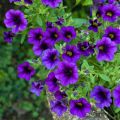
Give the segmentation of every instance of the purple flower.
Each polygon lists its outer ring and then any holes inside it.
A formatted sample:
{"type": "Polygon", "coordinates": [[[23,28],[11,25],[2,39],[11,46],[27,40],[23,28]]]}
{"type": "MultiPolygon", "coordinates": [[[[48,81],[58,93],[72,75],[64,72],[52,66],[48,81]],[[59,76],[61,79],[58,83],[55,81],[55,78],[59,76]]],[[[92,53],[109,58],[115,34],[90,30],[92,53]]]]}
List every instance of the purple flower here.
{"type": "Polygon", "coordinates": [[[42,82],[43,81],[39,81],[35,82],[32,82],[32,87],[31,85],[30,91],[35,94],[37,95],[35,96],[40,96],[41,91],[43,90],[44,86],[42,82]]]}
{"type": "Polygon", "coordinates": [[[49,49],[45,51],[44,50],[42,57],[42,62],[44,66],[46,66],[47,69],[54,69],[57,64],[58,64],[59,60],[59,52],[55,49],[49,49]]]}
{"type": "Polygon", "coordinates": [[[20,2],[22,0],[8,0],[11,2],[9,3],[16,2],[20,2]]]}
{"type": "Polygon", "coordinates": [[[91,20],[89,21],[91,25],[88,27],[88,29],[94,31],[94,32],[98,32],[98,27],[101,26],[101,22],[100,24],[96,18],[95,20],[91,20]]]}
{"type": "Polygon", "coordinates": [[[33,47],[34,54],[37,56],[41,56],[43,52],[44,51],[48,49],[52,48],[52,44],[48,41],[46,40],[42,40],[39,44],[35,44],[33,47]]]}
{"type": "Polygon", "coordinates": [[[46,22],[46,27],[47,29],[55,27],[53,26],[55,25],[51,22],[46,22]]]}
{"type": "Polygon", "coordinates": [[[55,76],[54,72],[53,72],[49,73],[49,74],[46,80],[46,85],[48,86],[48,90],[51,92],[55,92],[59,90],[59,86],[57,78],[55,76]]]}
{"type": "Polygon", "coordinates": [[[71,40],[76,38],[76,32],[74,27],[72,26],[65,26],[67,27],[63,27],[61,28],[62,38],[65,42],[70,42],[71,40]]]}
{"type": "Polygon", "coordinates": [[[27,4],[32,4],[33,2],[33,0],[25,0],[23,1],[27,4]]]}
{"type": "Polygon", "coordinates": [[[114,55],[117,50],[117,47],[115,43],[110,40],[110,38],[104,37],[103,36],[102,40],[97,41],[96,47],[98,51],[97,58],[98,61],[104,61],[102,60],[109,61],[110,61],[114,59],[114,55]]]}
{"type": "Polygon", "coordinates": [[[61,0],[42,0],[42,2],[43,4],[48,6],[52,8],[55,8],[59,6],[59,4],[63,1],[61,0]]]}
{"type": "Polygon", "coordinates": [[[120,9],[117,5],[113,4],[107,4],[103,6],[102,9],[102,11],[103,15],[102,13],[103,20],[111,22],[115,22],[120,15],[120,9]]]}
{"type": "Polygon", "coordinates": [[[62,58],[65,60],[73,62],[77,62],[80,58],[80,54],[76,46],[72,45],[67,45],[64,49],[63,47],[63,51],[64,51],[62,55],[62,58]]]}
{"type": "Polygon", "coordinates": [[[56,21],[56,24],[60,26],[63,25],[64,21],[64,18],[61,17],[57,19],[59,20],[56,21]]]}
{"type": "Polygon", "coordinates": [[[56,100],[52,100],[51,102],[50,100],[50,107],[52,112],[55,112],[58,116],[62,116],[64,112],[68,111],[67,110],[67,107],[64,102],[56,100]]]}
{"type": "Polygon", "coordinates": [[[67,97],[67,95],[64,90],[62,93],[61,91],[56,91],[54,95],[57,100],[61,100],[67,97]]]}
{"type": "Polygon", "coordinates": [[[45,33],[46,37],[46,38],[50,43],[54,44],[60,40],[61,40],[61,33],[58,28],[54,27],[53,28],[47,29],[45,33]]]}
{"type": "Polygon", "coordinates": [[[18,74],[19,78],[21,78],[27,80],[27,81],[31,79],[31,78],[35,73],[35,71],[33,67],[31,66],[30,66],[29,62],[25,62],[19,65],[18,66],[17,71],[18,69],[18,74]]]}
{"type": "Polygon", "coordinates": [[[94,46],[90,45],[89,42],[86,41],[81,43],[80,41],[77,45],[77,47],[80,53],[80,55],[86,56],[90,56],[89,55],[94,53],[94,46]]]}
{"type": "Polygon", "coordinates": [[[56,77],[60,82],[63,86],[67,86],[67,85],[76,83],[78,80],[79,76],[78,72],[78,68],[77,68],[76,64],[65,61],[63,62],[59,62],[57,70],[55,71],[55,75],[56,77]]]}
{"type": "Polygon", "coordinates": [[[25,30],[27,26],[27,20],[25,18],[23,13],[19,10],[14,10],[12,9],[8,11],[5,16],[6,16],[5,21],[4,19],[4,24],[5,24],[7,28],[12,28],[12,32],[14,33],[25,30]]]}
{"type": "Polygon", "coordinates": [[[44,36],[45,33],[43,32],[42,28],[33,28],[35,29],[31,29],[29,32],[28,38],[28,42],[31,44],[38,44],[43,40],[44,36]]]}
{"type": "Polygon", "coordinates": [[[95,86],[93,90],[91,92],[90,97],[95,99],[96,101],[97,108],[98,107],[102,109],[105,107],[109,107],[112,101],[111,96],[110,90],[106,88],[105,88],[102,86],[95,86]]]}
{"type": "Polygon", "coordinates": [[[109,37],[111,40],[117,44],[120,44],[120,29],[116,28],[114,28],[111,26],[109,27],[107,27],[105,31],[104,37],[109,37]]]}
{"type": "Polygon", "coordinates": [[[13,38],[15,35],[15,34],[10,31],[8,32],[4,32],[4,40],[5,42],[10,43],[12,42],[13,38]]]}
{"type": "Polygon", "coordinates": [[[120,107],[120,85],[117,85],[113,91],[114,102],[115,106],[120,107]]]}
{"type": "Polygon", "coordinates": [[[75,115],[79,117],[79,118],[83,118],[87,116],[86,115],[88,112],[89,114],[91,110],[91,106],[89,102],[84,98],[81,98],[77,100],[70,100],[70,113],[73,115],[75,115]]]}

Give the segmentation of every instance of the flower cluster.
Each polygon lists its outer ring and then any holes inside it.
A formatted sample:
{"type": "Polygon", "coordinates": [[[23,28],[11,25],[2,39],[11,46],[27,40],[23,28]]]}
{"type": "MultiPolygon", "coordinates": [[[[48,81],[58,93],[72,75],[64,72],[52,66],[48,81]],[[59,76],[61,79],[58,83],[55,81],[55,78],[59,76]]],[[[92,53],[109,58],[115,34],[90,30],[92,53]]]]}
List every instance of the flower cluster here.
{"type": "MultiPolygon", "coordinates": [[[[112,61],[118,50],[118,46],[120,43],[120,29],[112,25],[111,22],[115,22],[117,21],[120,15],[120,7],[116,1],[109,0],[108,3],[102,2],[104,3],[98,2],[98,9],[94,18],[89,20],[90,25],[86,25],[88,29],[86,30],[88,33],[85,37],[88,39],[80,40],[78,30],[75,26],[68,25],[64,25],[65,20],[64,17],[58,17],[57,22],[49,22],[48,19],[45,22],[44,28],[40,27],[41,26],[36,27],[32,26],[29,27],[28,23],[29,19],[26,19],[24,13],[19,10],[15,10],[11,9],[6,13],[4,23],[6,27],[12,30],[4,33],[4,38],[5,42],[11,43],[13,39],[17,34],[19,32],[24,31],[28,27],[28,38],[27,42],[32,45],[33,51],[36,57],[40,59],[42,64],[46,71],[49,71],[47,76],[43,83],[41,80],[32,82],[31,86],[30,91],[39,97],[45,85],[47,86],[48,90],[54,97],[54,99],[50,101],[50,106],[52,111],[56,113],[58,116],[62,116],[66,111],[70,110],[71,115],[74,115],[80,118],[84,118],[90,112],[92,107],[90,101],[87,100],[88,97],[93,98],[96,102],[96,106],[102,109],[106,107],[110,107],[112,103],[112,97],[114,100],[115,106],[120,107],[120,84],[113,90],[113,95],[109,89],[102,86],[98,86],[94,85],[94,90],[89,89],[83,99],[83,96],[73,99],[73,97],[69,99],[69,95],[65,90],[74,86],[74,90],[80,87],[80,79],[83,77],[85,81],[85,79],[81,74],[85,74],[85,77],[92,71],[88,70],[82,71],[82,66],[84,59],[90,61],[91,59],[94,66],[94,62],[97,63],[101,62],[102,63],[97,65],[100,65],[112,61]],[[99,39],[93,38],[94,34],[98,34],[99,39]],[[109,22],[111,23],[106,25],[102,22],[102,18],[105,23],[109,22]],[[86,36],[90,36],[91,37],[86,37],[86,36]]],[[[36,73],[35,69],[31,66],[29,62],[24,62],[18,66],[18,77],[25,80],[29,81],[36,73]]],[[[58,7],[63,0],[42,0],[41,3],[52,8],[58,7]]],[[[30,4],[34,2],[33,0],[24,0],[25,3],[30,4]]],[[[10,2],[18,2],[22,0],[10,0],[10,2]]],[[[96,70],[92,75],[99,78],[96,74],[96,70]]],[[[75,90],[71,91],[74,93],[75,90]]]]}

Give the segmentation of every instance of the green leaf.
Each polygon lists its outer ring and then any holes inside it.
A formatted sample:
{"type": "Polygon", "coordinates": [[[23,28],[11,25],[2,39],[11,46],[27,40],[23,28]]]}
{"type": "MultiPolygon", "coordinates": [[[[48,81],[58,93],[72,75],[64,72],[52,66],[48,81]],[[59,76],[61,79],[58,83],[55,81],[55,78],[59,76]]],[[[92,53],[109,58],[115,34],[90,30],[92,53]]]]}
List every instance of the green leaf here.
{"type": "Polygon", "coordinates": [[[79,4],[81,1],[82,0],[76,0],[76,2],[75,6],[79,4]]]}
{"type": "Polygon", "coordinates": [[[99,74],[100,78],[106,81],[110,81],[110,79],[107,75],[103,74],[99,74]]]}
{"type": "Polygon", "coordinates": [[[115,113],[119,113],[120,112],[120,108],[116,108],[115,111],[115,113]]]}
{"type": "Polygon", "coordinates": [[[77,28],[81,27],[82,25],[87,23],[89,22],[85,19],[79,18],[73,18],[73,25],[77,28]]]}
{"type": "Polygon", "coordinates": [[[84,0],[84,2],[82,2],[83,7],[84,6],[88,6],[93,4],[93,1],[91,0],[84,0]]]}
{"type": "Polygon", "coordinates": [[[39,16],[37,16],[36,21],[38,25],[42,26],[43,23],[41,17],[39,16]]]}

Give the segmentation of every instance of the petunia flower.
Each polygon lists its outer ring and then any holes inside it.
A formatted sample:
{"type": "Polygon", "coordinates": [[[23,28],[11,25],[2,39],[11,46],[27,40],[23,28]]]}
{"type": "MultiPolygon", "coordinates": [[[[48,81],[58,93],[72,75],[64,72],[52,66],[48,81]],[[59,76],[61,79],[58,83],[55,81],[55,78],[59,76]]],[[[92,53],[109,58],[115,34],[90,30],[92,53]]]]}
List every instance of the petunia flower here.
{"type": "Polygon", "coordinates": [[[55,72],[55,76],[60,82],[63,86],[67,86],[71,84],[75,84],[78,80],[79,76],[78,72],[78,68],[77,68],[76,64],[70,62],[64,61],[63,62],[59,62],[58,67],[55,72]]]}
{"type": "Polygon", "coordinates": [[[102,86],[95,86],[93,90],[91,92],[90,97],[95,99],[96,101],[97,108],[98,107],[102,109],[105,107],[109,107],[112,102],[110,90],[106,88],[105,88],[102,86]]]}
{"type": "Polygon", "coordinates": [[[34,81],[36,82],[32,82],[32,84],[30,90],[32,93],[36,94],[36,96],[40,96],[40,94],[42,91],[44,87],[43,83],[41,82],[43,81],[34,81]]]}
{"type": "Polygon", "coordinates": [[[6,32],[4,32],[4,41],[8,43],[11,43],[13,39],[13,37],[16,35],[10,31],[6,32]]]}
{"type": "Polygon", "coordinates": [[[29,65],[31,64],[29,62],[25,62],[23,63],[19,65],[18,65],[17,69],[19,78],[21,78],[27,80],[27,81],[31,79],[31,78],[35,73],[35,71],[33,67],[29,65]]]}
{"type": "Polygon", "coordinates": [[[12,32],[14,33],[18,33],[17,32],[25,30],[27,26],[27,20],[25,18],[24,13],[19,10],[15,10],[11,9],[8,11],[7,12],[5,15],[6,19],[5,17],[4,24],[5,24],[7,28],[12,28],[12,32]]]}
{"type": "Polygon", "coordinates": [[[41,56],[42,62],[42,64],[48,69],[54,69],[55,67],[55,65],[56,67],[59,61],[59,52],[55,49],[49,49],[45,51],[44,50],[42,57],[41,56]]]}
{"type": "Polygon", "coordinates": [[[120,29],[112,27],[113,26],[110,26],[106,28],[105,32],[106,33],[102,36],[110,38],[111,40],[117,44],[120,44],[120,29]]]}
{"type": "Polygon", "coordinates": [[[117,50],[117,47],[115,43],[110,40],[112,39],[105,37],[103,37],[102,40],[97,41],[96,46],[98,52],[97,56],[97,60],[100,61],[112,61],[114,59],[114,55],[117,50]]]}
{"type": "Polygon", "coordinates": [[[77,62],[80,58],[80,54],[76,46],[74,45],[67,45],[64,49],[63,47],[63,51],[62,58],[65,60],[73,62],[77,62]]]}
{"type": "Polygon", "coordinates": [[[49,91],[51,92],[55,92],[59,90],[59,84],[58,80],[55,76],[54,72],[50,72],[52,73],[49,73],[48,77],[46,78],[46,82],[45,82],[47,86],[49,91]]]}
{"type": "Polygon", "coordinates": [[[89,102],[84,98],[81,98],[77,100],[70,100],[70,112],[71,114],[79,117],[79,118],[83,118],[86,117],[87,113],[90,113],[91,109],[91,106],[89,102]]]}
{"type": "Polygon", "coordinates": [[[65,42],[69,42],[74,39],[76,38],[76,31],[74,27],[72,26],[65,26],[61,28],[62,38],[65,42]]]}
{"type": "Polygon", "coordinates": [[[43,34],[45,34],[43,30],[41,29],[43,28],[34,28],[30,30],[28,34],[28,42],[31,44],[39,44],[43,39],[45,35],[43,34]]]}

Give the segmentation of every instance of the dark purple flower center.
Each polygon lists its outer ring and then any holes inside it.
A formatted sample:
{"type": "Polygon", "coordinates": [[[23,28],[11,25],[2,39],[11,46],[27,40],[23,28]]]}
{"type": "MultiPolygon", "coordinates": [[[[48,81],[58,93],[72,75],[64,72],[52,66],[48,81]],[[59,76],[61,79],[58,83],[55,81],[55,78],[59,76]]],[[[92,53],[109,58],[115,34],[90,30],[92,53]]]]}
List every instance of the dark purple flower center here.
{"type": "Polygon", "coordinates": [[[55,40],[58,38],[58,34],[55,32],[54,31],[51,35],[51,38],[55,40]]]}
{"type": "Polygon", "coordinates": [[[99,45],[99,50],[103,52],[107,52],[107,46],[103,45],[102,45],[100,47],[99,45]]]}
{"type": "Polygon", "coordinates": [[[86,45],[82,46],[81,45],[81,50],[84,51],[88,49],[88,46],[84,46],[86,45]]]}
{"type": "Polygon", "coordinates": [[[106,14],[108,17],[112,17],[113,16],[113,12],[111,11],[107,11],[106,14]]]}
{"type": "Polygon", "coordinates": [[[71,51],[67,51],[66,54],[71,57],[73,56],[73,52],[71,51]]]}
{"type": "Polygon", "coordinates": [[[99,98],[105,100],[107,99],[106,93],[103,91],[99,91],[98,94],[99,98]]]}
{"type": "Polygon", "coordinates": [[[27,66],[24,67],[24,72],[26,73],[30,73],[31,72],[31,68],[27,66]]]}
{"type": "Polygon", "coordinates": [[[69,39],[72,37],[72,33],[68,31],[68,32],[65,33],[65,37],[69,39]]]}
{"type": "Polygon", "coordinates": [[[53,63],[57,58],[56,54],[52,54],[50,55],[50,59],[53,63]]]}
{"type": "Polygon", "coordinates": [[[16,15],[13,17],[13,21],[14,21],[16,25],[20,25],[21,24],[21,20],[20,16],[16,15]]]}
{"type": "Polygon", "coordinates": [[[48,49],[48,47],[47,43],[44,43],[40,46],[42,50],[44,50],[48,49]]]}
{"type": "Polygon", "coordinates": [[[111,33],[107,36],[109,36],[109,38],[111,38],[112,41],[115,37],[115,34],[113,33],[111,33]]]}
{"type": "Polygon", "coordinates": [[[37,40],[40,40],[44,37],[40,34],[36,34],[36,36],[35,36],[37,40]]]}
{"type": "Polygon", "coordinates": [[[83,103],[79,102],[77,104],[76,102],[76,107],[80,109],[82,109],[84,107],[83,103]]]}
{"type": "Polygon", "coordinates": [[[73,73],[73,70],[70,68],[66,68],[68,67],[64,68],[64,74],[69,77],[71,77],[73,73]]]}

